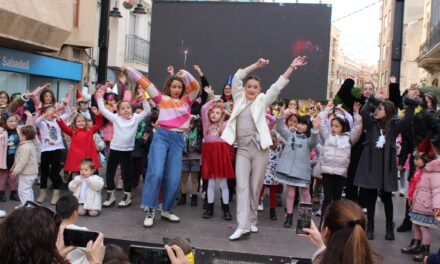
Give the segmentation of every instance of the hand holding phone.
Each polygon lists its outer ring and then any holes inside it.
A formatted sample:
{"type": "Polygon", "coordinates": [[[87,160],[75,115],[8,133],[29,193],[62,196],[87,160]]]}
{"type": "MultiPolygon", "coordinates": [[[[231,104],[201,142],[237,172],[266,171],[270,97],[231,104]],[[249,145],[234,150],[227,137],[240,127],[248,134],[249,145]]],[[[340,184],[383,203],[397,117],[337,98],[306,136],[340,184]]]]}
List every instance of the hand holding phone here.
{"type": "Polygon", "coordinates": [[[64,231],[64,242],[66,246],[87,247],[88,242],[91,241],[95,242],[97,239],[99,234],[98,232],[81,230],[69,229],[66,228],[64,231]]]}

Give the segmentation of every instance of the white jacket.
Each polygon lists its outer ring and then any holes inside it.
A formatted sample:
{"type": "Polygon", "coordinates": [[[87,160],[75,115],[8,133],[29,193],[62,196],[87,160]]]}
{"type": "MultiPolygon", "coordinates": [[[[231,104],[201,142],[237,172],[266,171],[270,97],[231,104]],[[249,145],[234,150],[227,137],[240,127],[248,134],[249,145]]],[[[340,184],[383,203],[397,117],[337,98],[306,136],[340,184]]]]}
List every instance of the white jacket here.
{"type": "MultiPolygon", "coordinates": [[[[260,93],[250,107],[251,112],[260,138],[260,145],[262,149],[266,149],[272,145],[272,141],[269,128],[268,127],[266,119],[266,108],[272,104],[277,98],[283,88],[290,82],[281,75],[276,82],[268,89],[266,93],[260,93]]],[[[243,80],[246,76],[246,73],[240,68],[235,74],[232,81],[232,94],[234,102],[233,110],[221,137],[226,142],[231,145],[236,141],[236,128],[237,116],[245,109],[247,101],[243,85],[243,80]]]]}
{"type": "MultiPolygon", "coordinates": [[[[89,210],[96,210],[100,211],[102,209],[101,204],[101,190],[103,189],[104,183],[103,179],[96,175],[92,175],[87,178],[88,191],[87,196],[87,200],[83,207],[84,209],[89,210]]],[[[75,184],[82,181],[82,176],[78,175],[70,182],[68,186],[70,191],[79,199],[81,187],[81,184],[75,184]]]]}

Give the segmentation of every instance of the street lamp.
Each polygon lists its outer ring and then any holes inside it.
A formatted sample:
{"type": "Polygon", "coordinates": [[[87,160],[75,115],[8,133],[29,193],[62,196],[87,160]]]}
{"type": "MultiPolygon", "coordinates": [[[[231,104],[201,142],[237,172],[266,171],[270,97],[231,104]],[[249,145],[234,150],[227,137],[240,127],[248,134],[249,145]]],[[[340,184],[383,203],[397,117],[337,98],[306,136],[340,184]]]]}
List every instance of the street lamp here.
{"type": "Polygon", "coordinates": [[[132,13],[135,14],[147,14],[147,13],[144,8],[142,4],[142,0],[139,0],[139,2],[132,13]]]}
{"type": "Polygon", "coordinates": [[[112,10],[111,12],[110,10],[109,17],[113,17],[120,18],[122,17],[121,12],[119,10],[118,6],[118,2],[117,0],[115,1],[115,5],[112,10]]]}

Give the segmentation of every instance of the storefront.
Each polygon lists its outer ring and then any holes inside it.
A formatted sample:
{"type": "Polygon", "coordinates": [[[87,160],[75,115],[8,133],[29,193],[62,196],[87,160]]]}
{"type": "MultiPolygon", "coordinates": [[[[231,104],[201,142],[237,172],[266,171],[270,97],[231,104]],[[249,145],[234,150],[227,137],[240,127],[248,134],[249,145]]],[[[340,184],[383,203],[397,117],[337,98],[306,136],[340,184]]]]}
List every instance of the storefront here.
{"type": "Polygon", "coordinates": [[[70,85],[76,84],[82,80],[82,64],[55,58],[0,47],[0,90],[4,90],[10,94],[17,92],[23,93],[34,90],[37,87],[49,82],[58,100],[60,103],[65,97],[70,85]]]}

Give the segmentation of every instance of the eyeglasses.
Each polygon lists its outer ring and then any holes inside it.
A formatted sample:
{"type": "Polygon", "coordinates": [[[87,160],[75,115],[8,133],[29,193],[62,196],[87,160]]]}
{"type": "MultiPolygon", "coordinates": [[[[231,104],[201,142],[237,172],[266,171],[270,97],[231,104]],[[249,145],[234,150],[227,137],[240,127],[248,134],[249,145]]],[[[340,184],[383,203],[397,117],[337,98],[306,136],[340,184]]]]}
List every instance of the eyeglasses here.
{"type": "Polygon", "coordinates": [[[35,202],[31,201],[26,201],[24,205],[24,207],[37,208],[42,208],[56,223],[60,218],[60,217],[57,213],[57,212],[52,209],[41,205],[35,202]]]}

